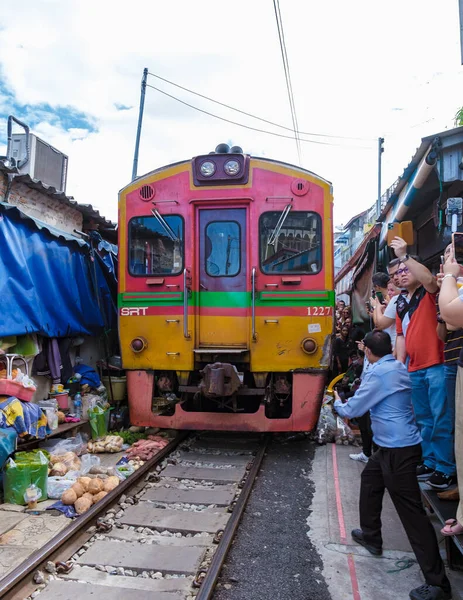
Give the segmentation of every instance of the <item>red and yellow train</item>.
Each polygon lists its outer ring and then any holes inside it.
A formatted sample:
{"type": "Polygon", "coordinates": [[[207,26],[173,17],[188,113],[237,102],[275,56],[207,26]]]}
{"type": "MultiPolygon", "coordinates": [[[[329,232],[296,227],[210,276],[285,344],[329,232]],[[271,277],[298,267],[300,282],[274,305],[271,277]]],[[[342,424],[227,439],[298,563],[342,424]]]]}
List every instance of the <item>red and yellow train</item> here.
{"type": "Polygon", "coordinates": [[[245,155],[240,148],[221,145],[212,153],[161,168],[136,179],[119,193],[119,325],[122,359],[127,376],[130,416],[132,424],[172,428],[250,431],[307,431],[315,426],[330,362],[334,312],[332,214],[332,189],[330,183],[308,171],[282,162],[245,155]]]}

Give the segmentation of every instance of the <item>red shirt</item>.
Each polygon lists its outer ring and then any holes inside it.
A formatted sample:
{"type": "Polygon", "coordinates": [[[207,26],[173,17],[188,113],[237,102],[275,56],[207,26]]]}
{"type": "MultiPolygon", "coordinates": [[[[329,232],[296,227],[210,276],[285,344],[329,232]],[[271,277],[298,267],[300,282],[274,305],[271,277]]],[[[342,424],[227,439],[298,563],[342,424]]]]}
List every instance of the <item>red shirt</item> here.
{"type": "MultiPolygon", "coordinates": [[[[430,367],[444,362],[444,345],[437,335],[436,293],[432,294],[426,291],[410,318],[405,335],[405,344],[407,353],[409,357],[408,371],[412,372],[430,367]]],[[[397,335],[403,335],[403,325],[398,313],[396,316],[396,327],[397,335]]]]}

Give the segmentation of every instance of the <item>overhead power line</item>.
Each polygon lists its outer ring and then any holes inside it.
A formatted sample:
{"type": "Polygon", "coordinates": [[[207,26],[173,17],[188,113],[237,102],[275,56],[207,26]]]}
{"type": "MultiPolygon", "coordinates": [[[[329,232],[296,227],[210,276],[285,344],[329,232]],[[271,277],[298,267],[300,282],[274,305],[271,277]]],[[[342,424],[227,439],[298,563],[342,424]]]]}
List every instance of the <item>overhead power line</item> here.
{"type": "Polygon", "coordinates": [[[287,53],[282,19],[279,4],[279,0],[273,0],[275,14],[278,32],[280,46],[286,82],[287,89],[294,134],[295,138],[299,161],[300,166],[302,166],[302,156],[300,142],[298,135],[298,125],[293,91],[292,86],[289,63],[287,53]]]}
{"type": "MultiPolygon", "coordinates": [[[[286,135],[261,129],[240,123],[212,113],[208,111],[195,106],[157,87],[147,83],[145,86],[151,88],[168,97],[192,109],[212,117],[237,126],[250,130],[286,139],[294,139],[294,136],[286,135]]],[[[343,144],[327,142],[316,140],[312,140],[303,138],[299,138],[301,142],[308,143],[331,146],[346,147],[371,150],[371,147],[367,146],[359,146],[350,144],[343,144]]]]}
{"type": "MultiPolygon", "coordinates": [[[[162,81],[189,93],[204,99],[208,101],[244,115],[266,123],[281,129],[293,132],[292,128],[282,125],[261,117],[237,108],[230,105],[214,99],[169,80],[159,75],[149,72],[148,74],[162,81]]],[[[296,132],[300,135],[328,138],[363,141],[376,141],[376,138],[368,138],[345,136],[299,131],[296,132]]]]}

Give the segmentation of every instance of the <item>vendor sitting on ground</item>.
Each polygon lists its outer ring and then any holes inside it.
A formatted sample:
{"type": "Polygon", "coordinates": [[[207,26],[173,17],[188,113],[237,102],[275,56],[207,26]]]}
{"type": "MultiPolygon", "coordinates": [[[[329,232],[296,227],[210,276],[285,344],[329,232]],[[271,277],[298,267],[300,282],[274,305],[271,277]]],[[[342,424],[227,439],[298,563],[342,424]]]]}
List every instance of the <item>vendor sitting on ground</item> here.
{"type": "Polygon", "coordinates": [[[393,358],[390,334],[379,330],[375,330],[364,337],[365,354],[372,366],[353,397],[343,404],[337,393],[334,408],[341,417],[356,418],[370,409],[373,439],[379,448],[369,459],[361,475],[360,506],[360,529],[352,530],[352,538],[367,549],[372,555],[382,555],[381,515],[384,492],[387,488],[427,583],[409,592],[411,600],[451,600],[451,589],[439,551],[436,535],[423,507],[419,486],[416,476],[416,469],[421,460],[421,437],[414,417],[411,398],[411,383],[409,375],[403,364],[393,358]]]}

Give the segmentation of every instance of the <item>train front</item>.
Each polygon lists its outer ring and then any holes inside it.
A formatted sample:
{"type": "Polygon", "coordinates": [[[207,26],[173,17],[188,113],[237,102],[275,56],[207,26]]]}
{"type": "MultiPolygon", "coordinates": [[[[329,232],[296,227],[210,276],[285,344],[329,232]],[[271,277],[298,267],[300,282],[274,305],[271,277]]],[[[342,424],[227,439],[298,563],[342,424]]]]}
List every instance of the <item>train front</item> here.
{"type": "Polygon", "coordinates": [[[133,424],[168,428],[249,431],[308,431],[315,427],[330,361],[334,310],[331,184],[311,172],[280,162],[255,158],[223,145],[214,153],[159,169],[135,180],[119,194],[119,328],[123,366],[127,371],[130,417],[133,424]]]}

